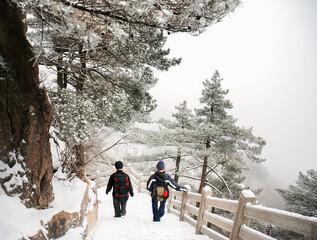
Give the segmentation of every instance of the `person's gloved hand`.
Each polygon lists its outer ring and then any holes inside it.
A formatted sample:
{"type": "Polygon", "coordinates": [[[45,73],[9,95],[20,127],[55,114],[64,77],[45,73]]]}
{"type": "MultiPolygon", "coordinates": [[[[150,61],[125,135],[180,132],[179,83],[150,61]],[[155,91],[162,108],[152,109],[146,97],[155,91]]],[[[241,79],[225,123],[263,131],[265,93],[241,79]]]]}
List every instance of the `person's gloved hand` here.
{"type": "Polygon", "coordinates": [[[191,192],[191,187],[188,185],[183,186],[185,187],[181,187],[179,191],[187,192],[191,192]]]}
{"type": "Polygon", "coordinates": [[[134,193],[130,193],[130,196],[133,197],[134,195],[134,193]]]}
{"type": "Polygon", "coordinates": [[[184,188],[186,188],[186,192],[191,192],[191,188],[190,185],[185,185],[184,188]]]}
{"type": "Polygon", "coordinates": [[[108,193],[110,192],[106,191],[106,195],[108,195],[108,193]]]}

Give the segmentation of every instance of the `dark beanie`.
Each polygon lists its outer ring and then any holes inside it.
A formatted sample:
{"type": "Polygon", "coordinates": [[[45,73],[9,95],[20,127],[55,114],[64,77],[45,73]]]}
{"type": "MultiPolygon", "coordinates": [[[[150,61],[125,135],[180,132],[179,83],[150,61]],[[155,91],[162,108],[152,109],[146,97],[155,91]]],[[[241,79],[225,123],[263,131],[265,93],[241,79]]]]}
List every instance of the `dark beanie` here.
{"type": "Polygon", "coordinates": [[[123,163],[121,161],[117,161],[115,164],[115,168],[118,169],[122,169],[123,167],[123,163]]]}
{"type": "Polygon", "coordinates": [[[164,170],[165,168],[165,164],[163,160],[159,160],[156,166],[158,170],[164,170]]]}

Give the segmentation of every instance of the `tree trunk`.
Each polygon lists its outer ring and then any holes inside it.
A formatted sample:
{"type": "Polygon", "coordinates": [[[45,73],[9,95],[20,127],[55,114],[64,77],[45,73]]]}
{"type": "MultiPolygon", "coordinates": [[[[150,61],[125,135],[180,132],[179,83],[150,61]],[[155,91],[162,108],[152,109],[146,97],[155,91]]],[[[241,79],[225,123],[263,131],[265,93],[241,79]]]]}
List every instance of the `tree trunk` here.
{"type": "Polygon", "coordinates": [[[67,74],[65,73],[63,73],[63,69],[59,66],[56,66],[57,70],[57,78],[58,88],[61,89],[66,89],[67,85],[67,74]]]}
{"type": "Polygon", "coordinates": [[[85,156],[84,147],[82,143],[78,144],[77,143],[74,147],[75,155],[76,156],[75,163],[75,168],[76,176],[83,180],[84,180],[85,176],[85,156]]]}
{"type": "Polygon", "coordinates": [[[198,193],[202,193],[202,190],[205,186],[206,177],[207,167],[208,157],[206,156],[205,155],[204,160],[201,176],[201,180],[199,188],[198,193]]]}
{"type": "Polygon", "coordinates": [[[77,79],[76,90],[78,92],[82,92],[83,90],[86,77],[87,72],[86,63],[85,55],[85,51],[83,51],[83,44],[80,44],[79,49],[80,62],[81,66],[79,78],[77,79]]]}
{"type": "Polygon", "coordinates": [[[179,177],[180,164],[181,158],[181,153],[182,152],[178,151],[176,161],[176,167],[174,179],[175,182],[178,183],[179,177]]]}
{"type": "Polygon", "coordinates": [[[13,1],[3,0],[0,3],[0,159],[2,162],[0,168],[0,181],[1,185],[8,195],[15,195],[17,192],[27,207],[34,207],[45,208],[53,199],[51,179],[53,175],[53,171],[49,140],[49,130],[52,117],[52,107],[48,100],[46,92],[44,88],[40,86],[38,74],[38,66],[33,49],[25,35],[27,27],[25,23],[25,14],[13,1]]]}
{"type": "MultiPolygon", "coordinates": [[[[207,170],[208,160],[208,156],[205,156],[204,159],[203,167],[202,169],[201,180],[198,192],[201,193],[202,193],[202,189],[205,187],[206,177],[207,170]]],[[[209,149],[210,147],[210,139],[207,139],[206,145],[206,149],[209,149]]]]}
{"type": "Polygon", "coordinates": [[[58,59],[59,65],[56,66],[57,70],[57,78],[58,88],[61,89],[66,89],[67,85],[67,75],[64,70],[61,66],[63,62],[63,52],[60,50],[56,50],[58,53],[58,59]]]}

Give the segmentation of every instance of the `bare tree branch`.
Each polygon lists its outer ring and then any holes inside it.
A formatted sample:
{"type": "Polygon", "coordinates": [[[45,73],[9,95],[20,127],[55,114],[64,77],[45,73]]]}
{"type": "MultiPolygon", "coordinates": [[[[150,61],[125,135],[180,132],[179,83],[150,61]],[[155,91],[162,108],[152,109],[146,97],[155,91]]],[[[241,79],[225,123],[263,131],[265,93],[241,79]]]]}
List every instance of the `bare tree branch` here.
{"type": "Polygon", "coordinates": [[[176,29],[172,29],[170,25],[162,26],[159,25],[154,23],[142,21],[131,18],[126,18],[125,15],[120,14],[120,15],[115,14],[117,11],[109,11],[95,8],[87,7],[81,4],[75,3],[65,0],[55,0],[56,2],[60,2],[66,6],[70,6],[76,9],[95,15],[97,15],[110,18],[127,23],[134,25],[142,25],[148,27],[164,30],[166,30],[172,32],[190,32],[191,30],[188,26],[180,27],[176,29]]]}
{"type": "Polygon", "coordinates": [[[216,190],[220,195],[223,195],[223,193],[218,189],[214,186],[208,182],[205,182],[205,184],[216,190]]]}
{"type": "Polygon", "coordinates": [[[179,177],[187,178],[199,181],[202,180],[200,178],[196,178],[191,176],[183,175],[179,175],[179,177]]]}
{"type": "Polygon", "coordinates": [[[203,166],[204,165],[201,164],[191,167],[184,168],[183,171],[187,171],[198,168],[203,166]]]}
{"type": "Polygon", "coordinates": [[[107,151],[113,147],[119,144],[120,142],[121,141],[125,138],[129,136],[131,132],[129,133],[128,134],[124,136],[112,145],[104,150],[103,150],[99,153],[97,154],[85,163],[86,164],[87,164],[97,157],[103,153],[107,151]]]}
{"type": "Polygon", "coordinates": [[[231,190],[230,190],[228,185],[227,183],[222,177],[214,168],[207,164],[207,165],[210,169],[211,170],[207,171],[206,175],[208,175],[208,173],[212,171],[213,172],[219,177],[217,178],[221,178],[220,179],[225,185],[230,194],[232,194],[231,190]]]}

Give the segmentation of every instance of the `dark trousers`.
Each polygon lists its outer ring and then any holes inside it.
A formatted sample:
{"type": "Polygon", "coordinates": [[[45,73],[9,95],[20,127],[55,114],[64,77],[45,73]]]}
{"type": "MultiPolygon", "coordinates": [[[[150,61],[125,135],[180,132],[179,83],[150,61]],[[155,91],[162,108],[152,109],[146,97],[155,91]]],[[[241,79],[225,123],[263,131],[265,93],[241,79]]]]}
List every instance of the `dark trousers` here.
{"type": "Polygon", "coordinates": [[[113,198],[113,204],[115,213],[115,217],[120,217],[126,215],[126,208],[127,200],[120,200],[114,197],[113,198]]]}
{"type": "Polygon", "coordinates": [[[154,199],[152,196],[152,205],[153,217],[153,221],[160,221],[161,217],[164,215],[165,211],[165,205],[166,201],[157,201],[155,197],[154,199]],[[158,204],[159,203],[161,204],[158,204]]]}

